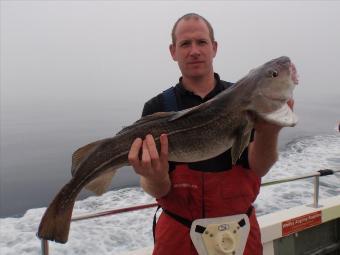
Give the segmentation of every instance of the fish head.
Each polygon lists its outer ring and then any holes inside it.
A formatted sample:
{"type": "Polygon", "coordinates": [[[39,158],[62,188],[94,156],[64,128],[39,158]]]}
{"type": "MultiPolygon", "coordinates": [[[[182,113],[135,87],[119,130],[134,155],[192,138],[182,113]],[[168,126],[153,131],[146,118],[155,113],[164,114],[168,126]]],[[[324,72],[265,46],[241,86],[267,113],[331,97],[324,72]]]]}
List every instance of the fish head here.
{"type": "Polygon", "coordinates": [[[250,97],[251,101],[251,108],[250,110],[260,114],[266,114],[277,110],[287,103],[287,101],[293,97],[293,91],[298,83],[298,74],[295,66],[288,57],[283,56],[272,60],[251,71],[249,75],[253,81],[252,84],[253,88],[251,88],[252,92],[250,97]]]}

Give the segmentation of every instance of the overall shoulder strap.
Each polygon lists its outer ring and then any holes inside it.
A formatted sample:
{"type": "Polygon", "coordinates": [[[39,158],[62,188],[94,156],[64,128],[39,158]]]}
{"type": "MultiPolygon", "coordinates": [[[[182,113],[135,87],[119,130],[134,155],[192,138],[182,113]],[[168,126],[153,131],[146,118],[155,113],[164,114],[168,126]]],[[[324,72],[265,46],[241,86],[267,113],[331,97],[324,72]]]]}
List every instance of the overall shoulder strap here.
{"type": "Polygon", "coordinates": [[[178,111],[177,100],[176,101],[175,86],[174,88],[173,86],[162,92],[163,102],[164,111],[167,112],[174,111],[178,111]]]}
{"type": "Polygon", "coordinates": [[[226,89],[232,86],[234,83],[230,82],[222,81],[221,82],[223,86],[225,90],[226,89]]]}

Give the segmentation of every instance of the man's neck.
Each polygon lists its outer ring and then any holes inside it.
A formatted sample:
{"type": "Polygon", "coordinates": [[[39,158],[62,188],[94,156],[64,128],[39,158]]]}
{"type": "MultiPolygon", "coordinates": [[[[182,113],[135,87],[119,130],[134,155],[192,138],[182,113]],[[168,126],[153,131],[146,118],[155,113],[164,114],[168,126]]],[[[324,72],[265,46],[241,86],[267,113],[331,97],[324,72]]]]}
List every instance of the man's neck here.
{"type": "Polygon", "coordinates": [[[194,78],[188,77],[183,76],[182,83],[185,89],[194,93],[202,98],[206,97],[214,88],[215,86],[215,82],[214,73],[212,73],[212,75],[201,77],[194,78]]]}

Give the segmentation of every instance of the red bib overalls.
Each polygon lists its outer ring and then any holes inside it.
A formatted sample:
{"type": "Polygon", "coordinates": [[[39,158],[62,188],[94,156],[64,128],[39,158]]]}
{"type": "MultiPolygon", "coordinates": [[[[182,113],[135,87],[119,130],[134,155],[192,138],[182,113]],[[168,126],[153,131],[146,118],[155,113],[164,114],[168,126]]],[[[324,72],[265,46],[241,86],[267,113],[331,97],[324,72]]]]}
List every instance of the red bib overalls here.
{"type": "MultiPolygon", "coordinates": [[[[220,172],[204,172],[190,169],[185,163],[181,165],[177,165],[175,170],[170,172],[170,177],[172,185],[170,192],[165,196],[157,200],[161,207],[181,217],[192,221],[196,219],[227,216],[246,213],[256,198],[259,192],[261,179],[252,170],[244,168],[238,165],[229,170],[220,172]]],[[[190,229],[163,212],[160,216],[156,226],[155,235],[155,245],[153,255],[198,255],[190,238],[190,229]]],[[[262,247],[259,226],[255,214],[254,208],[249,218],[251,227],[244,254],[249,255],[262,255],[262,247]]]]}

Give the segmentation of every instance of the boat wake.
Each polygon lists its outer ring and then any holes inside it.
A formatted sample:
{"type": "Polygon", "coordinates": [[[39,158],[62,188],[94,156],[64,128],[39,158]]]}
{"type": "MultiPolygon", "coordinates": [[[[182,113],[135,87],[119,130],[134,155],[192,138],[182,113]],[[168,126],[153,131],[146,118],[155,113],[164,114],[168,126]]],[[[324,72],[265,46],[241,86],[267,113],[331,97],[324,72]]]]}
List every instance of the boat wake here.
{"type": "MultiPolygon", "coordinates": [[[[104,217],[74,222],[72,224],[68,243],[62,245],[50,241],[50,253],[54,255],[77,254],[89,254],[93,255],[118,254],[125,251],[132,250],[152,245],[152,222],[155,208],[104,217]]],[[[340,169],[340,135],[336,134],[300,138],[290,142],[280,152],[280,159],[263,179],[265,181],[307,174],[324,168],[340,169]]],[[[21,218],[0,218],[0,254],[5,255],[20,254],[33,255],[41,253],[40,241],[35,235],[42,215],[46,208],[29,209],[21,218]]],[[[262,188],[255,205],[258,216],[271,212],[303,204],[311,204],[313,200],[313,179],[290,182],[262,188]]],[[[138,187],[110,191],[99,197],[92,197],[76,202],[74,211],[74,215],[78,215],[98,211],[103,211],[140,204],[153,203],[154,199],[147,195],[138,187]]],[[[320,198],[326,198],[333,196],[340,195],[340,175],[333,175],[320,178],[320,198]]]]}

